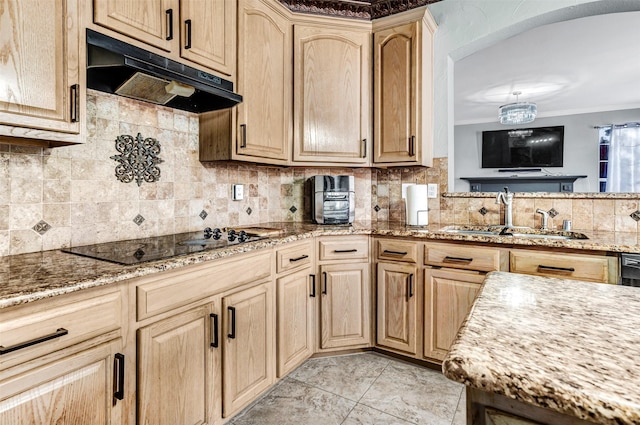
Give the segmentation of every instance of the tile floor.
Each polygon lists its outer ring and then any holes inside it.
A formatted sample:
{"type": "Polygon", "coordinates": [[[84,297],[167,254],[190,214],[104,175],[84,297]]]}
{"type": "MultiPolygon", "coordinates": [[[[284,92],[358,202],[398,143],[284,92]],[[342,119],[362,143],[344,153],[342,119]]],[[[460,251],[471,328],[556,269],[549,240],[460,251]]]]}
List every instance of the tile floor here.
{"type": "Polygon", "coordinates": [[[358,354],[310,359],[303,364],[276,385],[259,400],[236,416],[230,423],[234,425],[325,425],[336,424],[353,425],[357,424],[394,425],[420,424],[425,425],[465,425],[465,405],[464,386],[446,379],[440,372],[374,353],[358,354]]]}

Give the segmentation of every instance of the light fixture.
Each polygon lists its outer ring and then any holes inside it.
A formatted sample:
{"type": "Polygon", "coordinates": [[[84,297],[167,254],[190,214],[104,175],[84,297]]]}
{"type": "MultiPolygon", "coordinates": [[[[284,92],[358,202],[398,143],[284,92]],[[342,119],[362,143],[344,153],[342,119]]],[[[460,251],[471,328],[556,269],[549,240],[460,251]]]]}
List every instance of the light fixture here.
{"type": "Polygon", "coordinates": [[[498,117],[501,124],[510,125],[526,124],[534,121],[537,113],[537,107],[535,103],[523,102],[518,102],[518,96],[522,93],[519,91],[514,91],[513,93],[516,97],[516,102],[503,105],[499,107],[498,117]]]}

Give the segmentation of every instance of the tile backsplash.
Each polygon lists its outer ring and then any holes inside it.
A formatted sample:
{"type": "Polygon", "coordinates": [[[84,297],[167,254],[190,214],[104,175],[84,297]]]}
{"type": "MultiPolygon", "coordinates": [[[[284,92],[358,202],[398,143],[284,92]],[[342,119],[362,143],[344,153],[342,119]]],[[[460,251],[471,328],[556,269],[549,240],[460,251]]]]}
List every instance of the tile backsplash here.
{"type": "MultiPolygon", "coordinates": [[[[201,163],[198,159],[198,115],[89,90],[87,97],[87,130],[84,144],[50,149],[37,147],[0,144],[0,256],[112,241],[199,230],[204,228],[254,224],[277,221],[304,221],[310,218],[310,206],[305,195],[305,180],[316,174],[343,174],[356,176],[356,221],[404,222],[404,204],[401,197],[401,183],[437,183],[439,194],[447,191],[447,158],[435,158],[433,168],[413,167],[382,169],[356,168],[286,168],[236,163],[201,163]],[[115,139],[122,134],[134,137],[139,133],[145,138],[156,138],[161,146],[158,182],[123,183],[115,176],[115,139]],[[231,201],[232,184],[244,184],[244,200],[231,201]]],[[[551,220],[555,227],[566,218],[573,219],[575,229],[637,231],[639,224],[629,215],[640,207],[635,199],[611,199],[515,198],[514,223],[521,225],[536,226],[535,208],[555,209],[560,214],[551,220]]],[[[500,220],[500,206],[490,197],[440,197],[429,200],[429,222],[433,224],[497,224],[500,220]]]]}

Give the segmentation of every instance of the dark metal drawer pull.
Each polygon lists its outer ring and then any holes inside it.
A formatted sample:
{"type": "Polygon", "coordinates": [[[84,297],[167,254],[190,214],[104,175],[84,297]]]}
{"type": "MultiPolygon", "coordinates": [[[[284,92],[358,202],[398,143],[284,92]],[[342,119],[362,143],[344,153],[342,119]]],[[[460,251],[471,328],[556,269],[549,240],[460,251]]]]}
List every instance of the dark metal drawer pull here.
{"type": "Polygon", "coordinates": [[[412,135],[409,141],[410,145],[409,154],[409,156],[415,156],[415,135],[412,135]]]}
{"type": "Polygon", "coordinates": [[[228,310],[231,314],[231,330],[228,336],[231,340],[236,338],[236,318],[235,307],[228,307],[228,310]]]}
{"type": "Polygon", "coordinates": [[[166,13],[167,23],[167,33],[166,40],[169,41],[173,39],[173,9],[167,9],[165,13],[166,13]]]}
{"type": "Polygon", "coordinates": [[[291,262],[296,262],[304,259],[309,258],[309,255],[302,255],[302,256],[296,258],[292,258],[288,260],[291,262]]]}
{"type": "Polygon", "coordinates": [[[407,252],[395,251],[389,250],[385,250],[384,249],[383,254],[398,255],[407,255],[407,252]]]}
{"type": "Polygon", "coordinates": [[[409,289],[408,294],[409,298],[412,298],[414,294],[413,283],[413,278],[414,276],[412,272],[409,276],[409,280],[408,285],[409,283],[409,289]]]}
{"type": "Polygon", "coordinates": [[[186,19],[188,20],[185,20],[186,43],[184,47],[186,49],[190,49],[191,47],[191,42],[192,36],[191,38],[192,30],[192,22],[190,19],[186,19]]]}
{"type": "Polygon", "coordinates": [[[5,348],[4,346],[0,346],[0,355],[5,354],[25,348],[44,342],[61,337],[68,334],[68,330],[63,328],[59,328],[53,333],[11,346],[5,348]]]}
{"type": "Polygon", "coordinates": [[[124,400],[125,372],[125,356],[119,352],[114,355],[114,399],[113,404],[115,405],[117,400],[124,400]]]}
{"type": "Polygon", "coordinates": [[[334,253],[349,253],[356,252],[359,250],[355,249],[347,249],[345,250],[334,250],[334,253]]]}
{"type": "Polygon", "coordinates": [[[362,148],[363,155],[362,153],[362,158],[366,158],[367,156],[367,140],[366,138],[362,140],[362,148]]]}
{"type": "Polygon", "coordinates": [[[210,314],[212,339],[210,346],[214,348],[218,348],[219,346],[219,338],[218,327],[219,323],[217,314],[212,313],[210,314]]]}
{"type": "Polygon", "coordinates": [[[538,269],[549,270],[549,271],[568,272],[575,272],[575,268],[571,267],[566,268],[564,267],[559,267],[542,265],[538,265],[538,269]]]}
{"type": "Polygon", "coordinates": [[[79,117],[79,84],[73,84],[70,88],[71,92],[70,107],[70,122],[79,122],[80,118],[79,117]]]}
{"type": "Polygon", "coordinates": [[[240,125],[241,133],[241,139],[240,148],[246,148],[247,146],[247,133],[246,124],[242,124],[240,125]]]}
{"type": "Polygon", "coordinates": [[[310,297],[316,297],[316,287],[315,274],[310,274],[309,276],[311,279],[311,285],[312,289],[311,292],[310,297]]]}
{"type": "Polygon", "coordinates": [[[325,272],[323,272],[323,280],[324,284],[322,292],[323,294],[327,294],[327,273],[325,272]]]}
{"type": "Polygon", "coordinates": [[[443,262],[458,263],[471,263],[473,260],[473,258],[459,257],[445,256],[443,260],[443,262]]]}

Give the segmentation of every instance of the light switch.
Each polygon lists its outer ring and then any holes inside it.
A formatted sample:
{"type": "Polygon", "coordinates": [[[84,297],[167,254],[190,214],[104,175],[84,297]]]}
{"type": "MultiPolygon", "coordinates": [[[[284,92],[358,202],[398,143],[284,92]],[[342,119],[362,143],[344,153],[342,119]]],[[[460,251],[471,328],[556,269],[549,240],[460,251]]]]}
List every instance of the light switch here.
{"type": "Polygon", "coordinates": [[[234,184],[232,190],[232,199],[235,200],[242,200],[243,198],[243,185],[241,184],[234,184]]]}
{"type": "Polygon", "coordinates": [[[436,184],[428,184],[427,189],[427,197],[430,198],[437,198],[438,194],[438,185],[436,184]]]}

